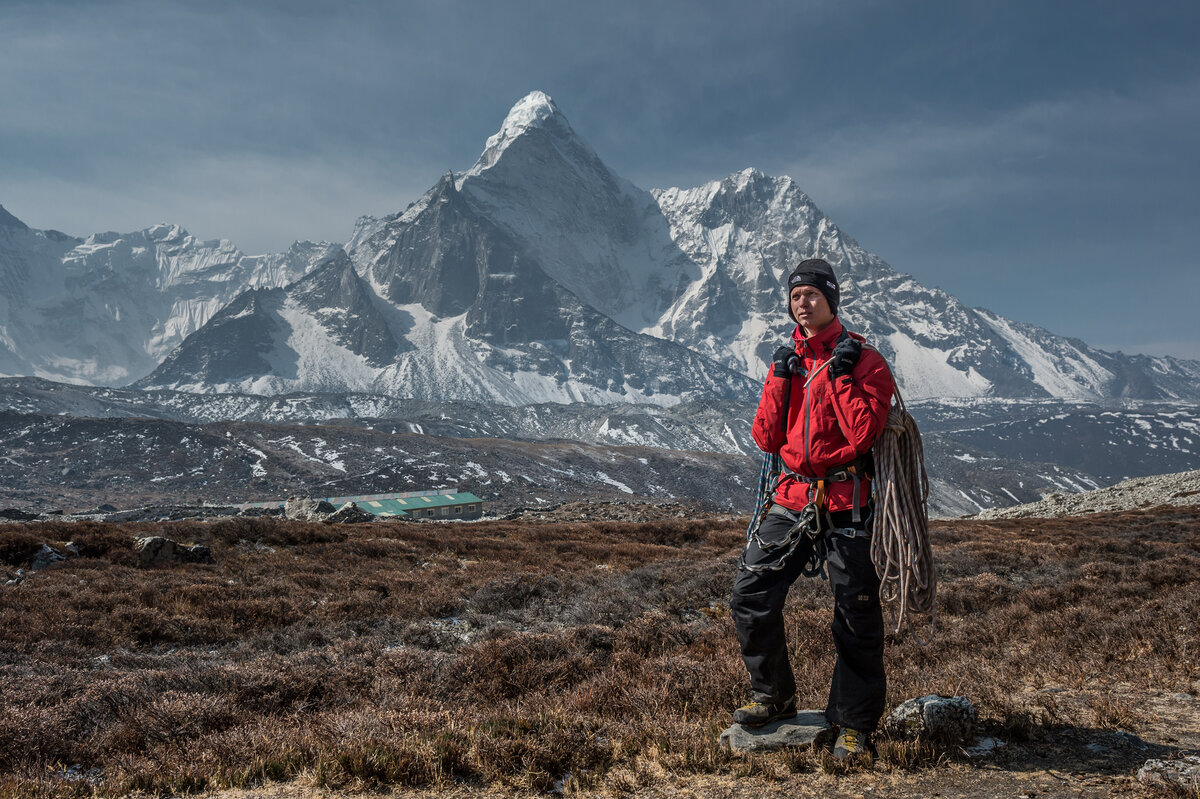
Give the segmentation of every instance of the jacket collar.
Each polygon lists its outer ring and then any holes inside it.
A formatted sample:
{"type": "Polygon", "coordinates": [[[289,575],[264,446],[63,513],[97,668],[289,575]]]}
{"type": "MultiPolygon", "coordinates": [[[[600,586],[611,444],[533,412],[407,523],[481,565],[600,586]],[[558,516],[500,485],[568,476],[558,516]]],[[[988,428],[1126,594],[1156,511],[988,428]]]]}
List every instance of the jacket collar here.
{"type": "Polygon", "coordinates": [[[841,335],[843,328],[839,318],[835,316],[832,322],[814,336],[806,338],[801,327],[798,324],[793,332],[793,337],[798,346],[806,349],[814,355],[824,356],[831,352],[837,339],[841,335]]]}

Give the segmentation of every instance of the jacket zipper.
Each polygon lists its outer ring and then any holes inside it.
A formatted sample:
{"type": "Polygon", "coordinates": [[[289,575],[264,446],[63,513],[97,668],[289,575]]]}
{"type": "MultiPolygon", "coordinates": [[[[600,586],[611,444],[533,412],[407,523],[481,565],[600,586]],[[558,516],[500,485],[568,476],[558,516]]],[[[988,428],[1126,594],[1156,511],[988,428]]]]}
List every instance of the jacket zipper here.
{"type": "MultiPolygon", "coordinates": [[[[803,449],[803,463],[810,477],[812,474],[812,469],[810,455],[810,396],[811,392],[806,385],[803,408],[804,416],[802,431],[803,449]]],[[[808,497],[809,485],[806,483],[806,500],[808,497]]],[[[811,348],[806,340],[805,347],[810,350],[811,356],[811,348]]],[[[814,365],[816,361],[814,356],[811,361],[814,365]]]]}

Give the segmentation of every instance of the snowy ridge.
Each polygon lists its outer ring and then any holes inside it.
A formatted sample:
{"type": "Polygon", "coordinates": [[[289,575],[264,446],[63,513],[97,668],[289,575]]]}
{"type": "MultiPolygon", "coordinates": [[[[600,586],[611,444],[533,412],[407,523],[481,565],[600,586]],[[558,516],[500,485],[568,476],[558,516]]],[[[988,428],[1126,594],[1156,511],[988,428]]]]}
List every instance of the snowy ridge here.
{"type": "MultiPolygon", "coordinates": [[[[371,280],[364,280],[341,252],[286,289],[252,290],[228,305],[174,351],[154,373],[134,385],[140,388],[199,392],[281,394],[300,391],[373,393],[427,400],[465,400],[512,405],[583,402],[595,404],[634,402],[670,406],[696,395],[739,397],[748,403],[754,388],[751,381],[678,346],[622,330],[566,293],[551,296],[557,306],[543,305],[544,321],[525,313],[512,325],[503,317],[491,324],[485,314],[498,304],[502,311],[516,301],[490,300],[448,317],[435,314],[427,305],[456,307],[457,300],[433,285],[417,281],[417,302],[396,302],[413,288],[395,281],[397,275],[412,276],[408,269],[370,253],[374,244],[408,252],[390,226],[384,226],[355,252],[364,259],[371,280]],[[685,377],[657,375],[666,363],[689,363],[685,377]],[[548,324],[555,338],[526,337],[519,327],[531,324],[540,332],[548,324]],[[422,285],[433,293],[420,294],[422,285]]],[[[431,203],[422,224],[437,225],[456,221],[452,203],[431,203]]],[[[395,218],[389,225],[408,226],[395,218]]],[[[427,240],[419,227],[415,237],[427,240]]],[[[513,288],[506,279],[501,290],[513,288]]]]}
{"type": "Polygon", "coordinates": [[[1033,373],[1034,380],[1052,396],[1059,398],[1086,399],[1097,399],[1107,395],[1105,390],[1115,376],[1090,356],[1086,347],[1080,347],[1069,341],[1055,340],[1051,349],[1046,348],[1047,331],[1013,322],[984,309],[977,309],[980,317],[1007,341],[1033,373]]]}
{"type": "Polygon", "coordinates": [[[1187,472],[1157,475],[1135,478],[1110,486],[1079,493],[1052,493],[1038,502],[982,511],[975,518],[985,519],[1075,516],[1094,513],[1131,511],[1167,505],[1184,506],[1200,504],[1200,469],[1187,472]]]}
{"type": "Polygon", "coordinates": [[[549,276],[588,305],[631,330],[643,332],[670,299],[670,290],[693,265],[678,254],[652,195],[613,173],[576,132],[546,94],[535,92],[517,103],[502,127],[491,139],[475,165],[456,179],[456,187],[473,209],[503,229],[549,276]]]}
{"type": "Polygon", "coordinates": [[[284,285],[301,276],[338,245],[298,241],[287,253],[246,257],[228,240],[199,241],[178,225],[159,224],[133,233],[98,233],[79,241],[54,231],[38,231],[12,225],[0,231],[0,278],[6,298],[0,308],[0,374],[30,374],[64,381],[108,385],[125,384],[150,372],[177,346],[246,289],[284,285]]]}

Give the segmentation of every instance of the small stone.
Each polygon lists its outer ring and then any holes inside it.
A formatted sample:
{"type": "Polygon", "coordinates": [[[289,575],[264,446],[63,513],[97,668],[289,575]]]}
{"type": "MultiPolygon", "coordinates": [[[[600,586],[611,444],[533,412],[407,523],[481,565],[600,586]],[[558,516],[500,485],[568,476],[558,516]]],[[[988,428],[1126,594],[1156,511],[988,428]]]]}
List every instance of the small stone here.
{"type": "Polygon", "coordinates": [[[796,717],[778,720],[757,728],[751,728],[735,724],[723,731],[719,739],[719,744],[722,748],[736,752],[756,752],[774,751],[786,748],[805,748],[832,738],[833,728],[826,720],[823,712],[818,710],[802,710],[796,717]]]}
{"type": "Polygon", "coordinates": [[[992,753],[997,749],[1006,745],[1006,742],[992,737],[985,737],[977,740],[973,745],[962,750],[967,756],[973,758],[984,757],[992,753]]]}
{"type": "Polygon", "coordinates": [[[946,744],[960,744],[975,739],[976,712],[972,703],[965,697],[945,697],[934,694],[908,700],[896,707],[884,722],[884,728],[892,737],[909,739],[922,738],[939,741],[946,744]]]}
{"type": "Polygon", "coordinates": [[[1122,745],[1139,750],[1144,750],[1148,749],[1150,745],[1138,736],[1122,730],[1119,730],[1113,733],[1113,738],[1122,745]]]}
{"type": "Polygon", "coordinates": [[[1167,760],[1154,759],[1146,761],[1137,773],[1137,778],[1141,783],[1172,788],[1186,792],[1200,789],[1200,755],[1184,755],[1177,759],[1167,760]]]}
{"type": "Polygon", "coordinates": [[[1187,702],[1191,702],[1195,701],[1195,697],[1187,693],[1180,692],[1173,694],[1172,698],[1179,701],[1187,702]]]}
{"type": "Polygon", "coordinates": [[[0,509],[0,520],[13,521],[33,521],[39,518],[40,514],[15,508],[0,509]]]}
{"type": "Polygon", "coordinates": [[[139,556],[139,566],[145,568],[164,563],[176,562],[185,563],[214,563],[209,547],[201,545],[183,546],[160,535],[136,539],[134,547],[139,556]]]}
{"type": "Polygon", "coordinates": [[[347,502],[339,509],[325,519],[326,523],[367,523],[375,520],[375,516],[367,511],[363,510],[353,502],[347,502]]]}

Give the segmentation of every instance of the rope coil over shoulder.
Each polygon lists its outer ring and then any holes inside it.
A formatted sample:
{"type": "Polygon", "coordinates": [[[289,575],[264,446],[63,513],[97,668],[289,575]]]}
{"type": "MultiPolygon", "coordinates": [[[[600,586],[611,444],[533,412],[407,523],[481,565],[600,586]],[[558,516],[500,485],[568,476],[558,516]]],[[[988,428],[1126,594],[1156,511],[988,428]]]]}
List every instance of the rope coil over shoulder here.
{"type": "Polygon", "coordinates": [[[905,625],[914,632],[912,615],[928,616],[931,630],[935,629],[934,601],[936,590],[936,579],[928,533],[927,502],[929,491],[928,477],[925,468],[921,437],[915,421],[908,411],[897,387],[885,427],[873,445],[876,477],[875,533],[872,539],[871,556],[881,582],[880,597],[891,606],[896,634],[905,625]]]}

